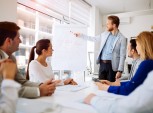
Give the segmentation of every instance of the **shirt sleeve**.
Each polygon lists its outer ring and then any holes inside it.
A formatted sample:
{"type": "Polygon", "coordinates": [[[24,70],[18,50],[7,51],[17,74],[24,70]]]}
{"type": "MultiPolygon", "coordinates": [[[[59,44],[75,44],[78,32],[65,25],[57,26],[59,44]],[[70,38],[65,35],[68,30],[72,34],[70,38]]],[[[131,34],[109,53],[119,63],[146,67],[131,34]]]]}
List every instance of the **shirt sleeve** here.
{"type": "Polygon", "coordinates": [[[152,96],[153,88],[152,82],[153,80],[153,70],[148,76],[147,78],[141,86],[140,86],[135,90],[128,96],[127,96],[124,98],[120,100],[116,100],[116,101],[112,106],[112,108],[110,108],[110,112],[106,112],[109,113],[123,113],[124,110],[124,113],[152,113],[153,109],[153,100],[152,102],[153,94],[152,96]]]}
{"type": "Polygon", "coordinates": [[[121,86],[126,84],[128,81],[124,81],[123,83],[122,81],[120,82],[121,86]]]}
{"type": "Polygon", "coordinates": [[[114,95],[114,98],[108,98],[104,97],[96,96],[91,99],[91,103],[90,103],[98,113],[108,113],[108,112],[112,106],[112,104],[113,106],[118,98],[116,97],[115,96],[117,95],[114,95]]]}
{"type": "Polygon", "coordinates": [[[124,69],[124,64],[126,57],[126,51],[127,39],[124,37],[123,37],[121,42],[120,51],[120,59],[119,63],[118,70],[123,71],[124,69]]]}
{"type": "Polygon", "coordinates": [[[96,42],[101,40],[102,34],[95,36],[96,37],[89,36],[82,34],[79,36],[83,39],[91,41],[96,42]]]}
{"type": "Polygon", "coordinates": [[[1,90],[0,105],[0,113],[15,113],[16,111],[16,104],[18,97],[18,91],[21,86],[16,82],[12,80],[3,80],[2,83],[1,90]]]}
{"type": "Polygon", "coordinates": [[[109,87],[108,92],[122,95],[128,95],[140,85],[143,83],[147,76],[150,71],[153,70],[153,61],[151,60],[145,60],[147,61],[143,61],[140,65],[137,71],[132,79],[133,80],[129,80],[131,81],[124,83],[126,84],[122,84],[121,86],[111,86],[109,87]]]}

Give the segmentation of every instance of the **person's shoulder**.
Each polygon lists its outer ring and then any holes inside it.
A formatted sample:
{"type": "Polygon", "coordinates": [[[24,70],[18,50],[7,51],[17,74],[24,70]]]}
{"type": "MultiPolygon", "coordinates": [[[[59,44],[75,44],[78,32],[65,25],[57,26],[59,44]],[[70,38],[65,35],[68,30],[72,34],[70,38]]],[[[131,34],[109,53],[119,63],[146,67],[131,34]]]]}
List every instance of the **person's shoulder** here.
{"type": "Polygon", "coordinates": [[[51,67],[51,62],[50,61],[46,61],[47,65],[51,67]]]}
{"type": "Polygon", "coordinates": [[[41,67],[40,63],[36,60],[32,60],[29,64],[29,70],[37,69],[41,67]]]}
{"type": "Polygon", "coordinates": [[[109,31],[105,31],[101,33],[101,35],[105,35],[111,33],[109,31]]]}
{"type": "Polygon", "coordinates": [[[142,64],[140,63],[144,61],[143,60],[139,58],[140,59],[138,59],[135,61],[137,64],[138,65],[142,64]]]}
{"type": "Polygon", "coordinates": [[[105,31],[100,34],[102,36],[100,37],[105,37],[109,35],[111,33],[109,31],[105,31]]]}
{"type": "Polygon", "coordinates": [[[125,39],[127,39],[119,30],[118,35],[119,37],[125,39]]]}
{"type": "Polygon", "coordinates": [[[37,60],[32,60],[29,65],[38,65],[39,64],[37,60]]]}
{"type": "Polygon", "coordinates": [[[153,60],[145,60],[143,61],[142,61],[140,65],[143,66],[141,65],[145,66],[149,66],[153,65],[153,60]]]}
{"type": "Polygon", "coordinates": [[[149,59],[142,61],[142,63],[146,63],[149,62],[153,63],[153,60],[149,59]]]}

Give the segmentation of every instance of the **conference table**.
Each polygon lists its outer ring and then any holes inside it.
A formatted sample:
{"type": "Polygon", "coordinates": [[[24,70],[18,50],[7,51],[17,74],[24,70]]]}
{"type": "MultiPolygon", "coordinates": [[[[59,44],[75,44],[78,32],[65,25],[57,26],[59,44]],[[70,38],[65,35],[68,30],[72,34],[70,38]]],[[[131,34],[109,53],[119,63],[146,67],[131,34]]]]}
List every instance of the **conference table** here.
{"type": "Polygon", "coordinates": [[[97,111],[91,106],[83,103],[84,98],[89,94],[91,93],[95,93],[97,91],[97,87],[95,86],[93,82],[89,82],[78,86],[74,86],[74,89],[73,86],[58,86],[55,91],[55,93],[51,96],[41,97],[36,99],[32,99],[20,98],[19,99],[17,103],[17,108],[16,113],[97,113],[97,111]]]}

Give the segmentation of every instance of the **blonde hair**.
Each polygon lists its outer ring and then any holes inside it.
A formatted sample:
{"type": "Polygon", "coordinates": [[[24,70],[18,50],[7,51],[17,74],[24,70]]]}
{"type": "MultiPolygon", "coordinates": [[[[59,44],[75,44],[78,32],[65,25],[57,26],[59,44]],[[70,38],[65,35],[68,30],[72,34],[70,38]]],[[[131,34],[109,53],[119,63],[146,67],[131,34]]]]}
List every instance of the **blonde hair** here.
{"type": "Polygon", "coordinates": [[[152,45],[153,41],[153,33],[146,31],[141,32],[138,36],[137,35],[136,42],[138,42],[141,46],[142,53],[140,57],[142,57],[140,58],[144,60],[147,59],[152,59],[153,61],[153,43],[152,45]]]}

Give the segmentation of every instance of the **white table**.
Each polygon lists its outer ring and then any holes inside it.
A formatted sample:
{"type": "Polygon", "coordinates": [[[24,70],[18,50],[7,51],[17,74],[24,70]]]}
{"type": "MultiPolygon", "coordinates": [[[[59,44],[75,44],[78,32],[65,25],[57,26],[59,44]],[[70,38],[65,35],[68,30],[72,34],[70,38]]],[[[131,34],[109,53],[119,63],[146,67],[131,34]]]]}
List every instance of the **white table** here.
{"type": "Polygon", "coordinates": [[[36,99],[26,99],[20,98],[17,105],[17,113],[97,113],[95,109],[89,105],[87,105],[82,102],[83,100],[89,93],[97,91],[96,90],[95,85],[94,87],[92,83],[92,85],[89,85],[89,87],[75,92],[67,91],[62,91],[61,92],[60,87],[56,89],[55,93],[51,96],[38,98],[36,99]]]}

